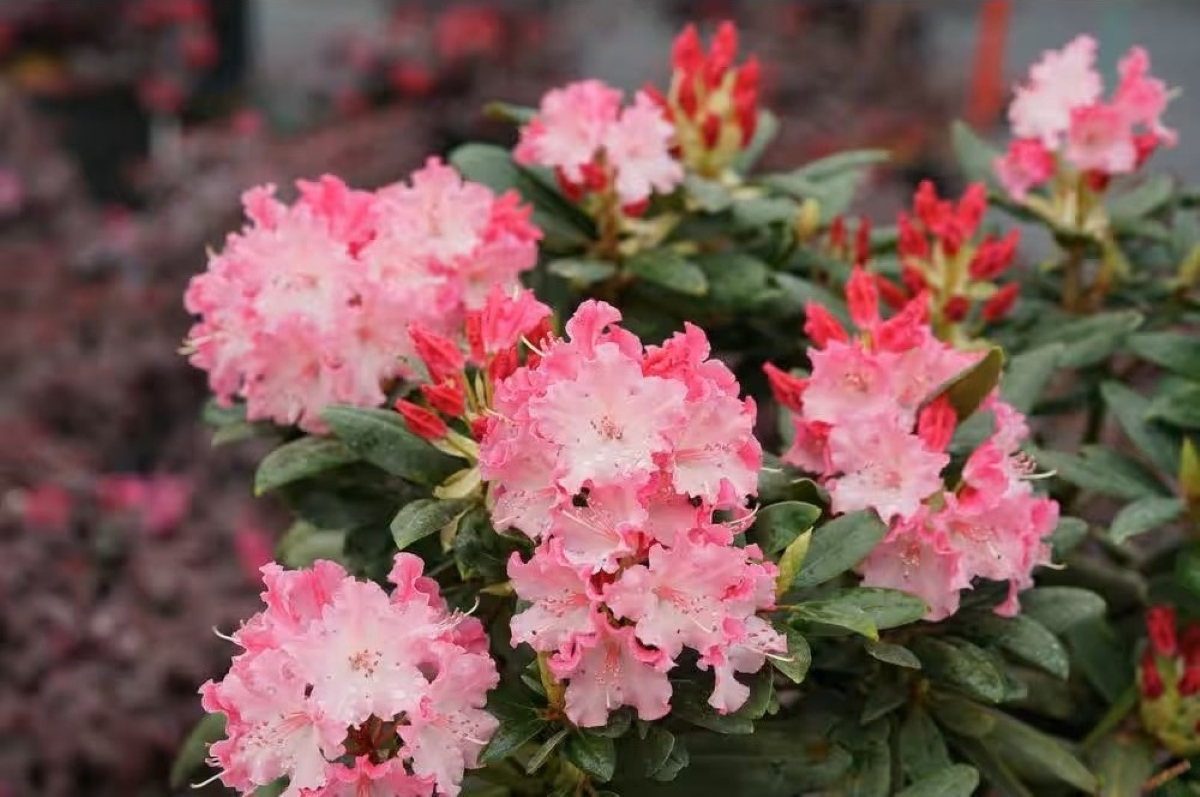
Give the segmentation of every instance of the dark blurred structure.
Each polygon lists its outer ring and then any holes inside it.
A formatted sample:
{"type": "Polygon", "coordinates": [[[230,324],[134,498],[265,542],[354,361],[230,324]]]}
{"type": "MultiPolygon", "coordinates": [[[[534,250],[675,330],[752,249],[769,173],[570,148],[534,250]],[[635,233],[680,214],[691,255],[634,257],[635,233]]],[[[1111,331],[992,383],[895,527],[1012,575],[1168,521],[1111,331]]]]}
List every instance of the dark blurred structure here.
{"type": "MultiPolygon", "coordinates": [[[[767,157],[778,168],[838,150],[872,145],[893,150],[896,164],[866,195],[862,209],[886,220],[903,203],[918,175],[952,179],[944,132],[950,119],[966,114],[980,127],[998,119],[1008,82],[1041,47],[1055,46],[1086,25],[1075,20],[1050,39],[1010,35],[1013,27],[1050,10],[1005,0],[976,3],[751,0],[426,2],[297,0],[4,0],[0,5],[0,355],[0,435],[0,685],[0,797],[163,795],[172,751],[200,713],[195,688],[228,663],[229,647],[210,632],[214,626],[227,630],[255,609],[255,572],[280,529],[248,490],[256,451],[235,445],[213,450],[198,417],[207,390],[175,350],[188,326],[180,300],[185,282],[238,219],[237,196],[250,185],[334,172],[363,187],[397,180],[426,157],[473,137],[512,142],[513,130],[478,113],[490,98],[532,104],[554,84],[593,75],[630,90],[667,79],[670,39],[685,22],[733,18],[764,67],[764,105],[780,115],[782,133],[767,157]],[[1015,60],[1004,33],[1028,49],[1015,60]]],[[[1035,6],[1086,15],[1068,1],[1035,6]]],[[[1176,85],[1188,76],[1161,70],[1176,85]]]]}

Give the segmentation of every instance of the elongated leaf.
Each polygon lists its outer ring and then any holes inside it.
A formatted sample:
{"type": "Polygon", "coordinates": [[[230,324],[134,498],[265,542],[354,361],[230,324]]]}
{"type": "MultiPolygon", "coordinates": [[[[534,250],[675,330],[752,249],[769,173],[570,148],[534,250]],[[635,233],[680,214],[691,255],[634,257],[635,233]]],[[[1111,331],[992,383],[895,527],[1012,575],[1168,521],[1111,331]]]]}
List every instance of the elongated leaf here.
{"type": "Polygon", "coordinates": [[[1043,469],[1055,471],[1060,478],[1083,489],[1130,501],[1150,496],[1165,494],[1165,489],[1135,463],[1117,452],[1098,446],[1087,446],[1077,455],[1065,452],[1031,449],[1034,458],[1043,469]]]}
{"type": "Polygon", "coordinates": [[[754,721],[740,712],[722,714],[708,704],[708,693],[697,684],[685,683],[676,686],[671,702],[672,713],[679,718],[705,729],[721,734],[736,735],[750,734],[754,732],[754,721]]]}
{"type": "Polygon", "coordinates": [[[1154,213],[1163,208],[1170,200],[1174,194],[1175,182],[1170,176],[1159,174],[1148,178],[1135,188],[1118,194],[1107,201],[1107,210],[1114,223],[1144,217],[1154,213]]]}
{"type": "Polygon", "coordinates": [[[897,644],[880,641],[868,641],[865,646],[867,653],[877,660],[896,666],[912,669],[921,669],[920,659],[907,648],[897,644]]]}
{"type": "Polygon", "coordinates": [[[1159,420],[1170,425],[1187,429],[1200,429],[1200,385],[1190,384],[1172,388],[1156,396],[1150,403],[1146,417],[1151,420],[1159,420]]]}
{"type": "Polygon", "coordinates": [[[537,113],[537,109],[525,106],[499,101],[493,101],[485,105],[483,113],[488,118],[520,125],[526,125],[537,113]]]}
{"type": "Polygon", "coordinates": [[[259,495],[283,485],[306,478],[336,467],[356,461],[360,458],[343,443],[336,439],[311,436],[306,436],[280,446],[267,455],[260,464],[255,475],[255,494],[259,495]]]}
{"type": "Polygon", "coordinates": [[[1127,342],[1128,348],[1139,356],[1168,370],[1192,380],[1200,381],[1200,336],[1179,332],[1154,332],[1131,335],[1127,342]]]}
{"type": "Polygon", "coordinates": [[[541,719],[533,708],[529,707],[523,713],[501,718],[501,723],[481,753],[479,759],[482,764],[504,759],[537,736],[548,724],[545,720],[541,719]]]}
{"type": "Polygon", "coordinates": [[[849,171],[857,173],[869,167],[886,162],[890,159],[890,153],[886,150],[856,150],[838,153],[815,160],[789,174],[794,177],[815,182],[819,182],[849,171]]]}
{"type": "Polygon", "coordinates": [[[910,685],[898,680],[886,679],[877,679],[866,697],[860,719],[861,724],[866,725],[896,710],[910,699],[910,685]]]}
{"type": "Polygon", "coordinates": [[[1039,587],[1024,592],[1020,597],[1022,612],[1041,624],[1052,633],[1061,634],[1079,622],[1103,616],[1106,608],[1105,603],[1101,597],[1088,590],[1072,587],[1039,587]]]}
{"type": "Polygon", "coordinates": [[[855,566],[874,548],[886,533],[887,528],[872,511],[860,511],[838,517],[815,530],[806,556],[792,585],[796,588],[812,586],[826,582],[855,566]]]}
{"type": "Polygon", "coordinates": [[[575,286],[584,287],[603,282],[616,274],[618,269],[615,264],[605,260],[574,258],[561,258],[550,262],[546,269],[551,273],[566,279],[575,286]]]}
{"type": "Polygon", "coordinates": [[[675,292],[691,296],[705,296],[708,292],[708,282],[702,269],[694,263],[669,250],[658,249],[643,252],[630,259],[626,264],[626,271],[641,279],[675,292]]]}
{"type": "Polygon", "coordinates": [[[811,664],[811,649],[805,637],[798,630],[788,627],[775,629],[785,634],[788,648],[786,658],[772,657],[770,660],[775,669],[796,684],[802,683],[811,664]]]}
{"type": "Polygon", "coordinates": [[[999,383],[1004,361],[1003,352],[999,347],[992,347],[981,359],[968,369],[950,380],[936,395],[945,395],[954,410],[959,421],[963,421],[970,417],[999,383]]]}
{"type": "Polygon", "coordinates": [[[1180,584],[1195,594],[1200,595],[1200,542],[1192,542],[1183,548],[1176,557],[1175,570],[1175,576],[1180,584]]]}
{"type": "Polygon", "coordinates": [[[980,783],[979,772],[973,767],[963,764],[953,764],[928,775],[897,793],[896,797],[971,797],[980,783]]]}
{"type": "Polygon", "coordinates": [[[1027,769],[1034,771],[1043,779],[1054,779],[1067,783],[1088,794],[1094,794],[1097,784],[1094,775],[1058,740],[1002,712],[993,712],[996,726],[988,738],[989,742],[1000,756],[1019,771],[1027,769]]]}
{"type": "Polygon", "coordinates": [[[209,745],[225,737],[226,716],[221,713],[213,713],[205,716],[195,725],[181,746],[172,765],[169,778],[172,788],[180,788],[188,776],[203,764],[208,754],[209,745]]]}
{"type": "Polygon", "coordinates": [[[933,719],[919,705],[910,710],[900,727],[898,744],[901,766],[905,775],[909,780],[918,781],[951,765],[946,745],[942,735],[933,719]]]}
{"type": "Polygon", "coordinates": [[[800,534],[809,530],[820,516],[822,511],[818,506],[797,501],[786,501],[762,507],[757,514],[755,522],[748,535],[752,541],[758,544],[767,556],[774,557],[793,543],[800,534]]]}
{"type": "Polygon", "coordinates": [[[993,614],[972,613],[962,618],[960,626],[961,633],[977,642],[995,645],[1019,659],[1061,679],[1066,679],[1069,674],[1070,663],[1066,650],[1058,639],[1045,627],[1027,615],[1018,615],[1010,618],[1000,617],[993,614]]]}
{"type": "Polygon", "coordinates": [[[983,650],[968,642],[950,637],[937,638],[927,637],[913,642],[912,649],[922,662],[923,670],[932,680],[956,687],[973,696],[993,703],[1002,701],[1006,694],[1005,678],[992,659],[983,650]]]}
{"type": "Polygon", "coordinates": [[[780,126],[778,118],[768,110],[762,108],[758,113],[754,131],[750,141],[735,158],[733,166],[736,171],[742,174],[748,173],[777,134],[780,126]]]}
{"type": "Polygon", "coordinates": [[[883,630],[911,623],[923,618],[928,611],[928,606],[917,596],[898,590],[870,587],[857,587],[832,593],[823,598],[826,603],[855,606],[868,614],[876,628],[883,630]]]}
{"type": "Polygon", "coordinates": [[[790,589],[805,559],[812,540],[812,531],[808,530],[797,536],[785,549],[779,559],[776,583],[776,595],[782,595],[790,589]]]}
{"type": "Polygon", "coordinates": [[[464,465],[462,460],[443,453],[409,431],[398,413],[380,409],[339,406],[327,407],[320,415],[337,437],[361,458],[388,472],[420,484],[433,485],[439,484],[464,465]]]}
{"type": "Polygon", "coordinates": [[[940,692],[935,692],[931,694],[930,709],[939,723],[948,730],[958,735],[973,738],[981,738],[990,733],[994,727],[995,723],[991,713],[982,706],[975,702],[957,695],[940,692]]]}
{"type": "Polygon", "coordinates": [[[976,738],[956,738],[953,743],[954,747],[968,759],[982,775],[991,788],[1004,797],[1034,797],[1034,795],[1013,772],[999,754],[991,747],[989,742],[976,738]]]}
{"type": "Polygon", "coordinates": [[[847,797],[887,797],[891,792],[891,747],[884,741],[869,745],[855,754],[853,767],[847,777],[842,783],[838,793],[847,797]]]}
{"type": "Polygon", "coordinates": [[[967,125],[960,121],[954,121],[951,132],[952,146],[965,179],[971,182],[981,182],[992,188],[997,187],[993,164],[1000,155],[992,146],[984,141],[967,125]]]}
{"type": "Polygon", "coordinates": [[[1072,660],[1095,690],[1111,703],[1117,702],[1123,693],[1132,687],[1134,677],[1129,644],[1101,617],[1092,617],[1072,625],[1064,636],[1072,651],[1072,660]]]}
{"type": "Polygon", "coordinates": [[[1179,466],[1178,445],[1173,437],[1148,418],[1151,401],[1125,385],[1115,382],[1106,382],[1101,385],[1101,394],[1106,404],[1130,440],[1156,467],[1169,474],[1174,474],[1179,466]]]}
{"type": "Polygon", "coordinates": [[[1023,414],[1031,414],[1058,366],[1059,360],[1064,347],[1061,343],[1053,343],[1048,345],[1020,353],[1010,359],[1000,384],[1001,398],[1023,414]]]}
{"type": "Polygon", "coordinates": [[[1055,530],[1049,538],[1055,558],[1060,559],[1076,547],[1086,536],[1089,527],[1086,521],[1078,518],[1064,516],[1060,518],[1055,530]]]}
{"type": "Polygon", "coordinates": [[[871,639],[878,639],[878,631],[869,613],[852,603],[845,603],[834,601],[811,601],[798,605],[791,611],[791,617],[797,621],[846,629],[871,639]]]}
{"type": "Polygon", "coordinates": [[[638,772],[645,777],[653,777],[667,766],[676,743],[676,736],[659,725],[646,725],[644,738],[638,734],[629,734],[619,743],[618,756],[623,771],[627,772],[631,770],[638,772]]]}
{"type": "Polygon", "coordinates": [[[1143,785],[1155,772],[1155,747],[1144,736],[1124,733],[1115,733],[1105,738],[1096,746],[1089,760],[1100,783],[1098,797],[1126,797],[1139,794],[1143,785]]]}
{"type": "Polygon", "coordinates": [[[1144,320],[1142,315],[1133,311],[1116,311],[1093,315],[1055,327],[1050,327],[1031,344],[1036,345],[1058,341],[1065,345],[1059,357],[1059,366],[1065,368],[1081,368],[1097,364],[1108,358],[1115,350],[1121,346],[1129,335],[1141,326],[1144,320]]]}
{"type": "Polygon", "coordinates": [[[1154,496],[1141,499],[1123,507],[1113,519],[1109,532],[1110,539],[1119,544],[1134,536],[1159,528],[1172,522],[1183,514],[1184,504],[1181,499],[1154,496]]]}
{"type": "Polygon", "coordinates": [[[390,528],[397,547],[402,551],[418,541],[439,531],[465,512],[473,502],[469,499],[419,499],[403,506],[391,523],[390,528]]]}
{"type": "Polygon", "coordinates": [[[613,739],[584,731],[580,731],[569,736],[564,745],[563,752],[567,759],[581,770],[597,780],[604,782],[611,780],[615,770],[616,760],[616,751],[613,739]]]}
{"type": "Polygon", "coordinates": [[[527,774],[534,774],[544,765],[546,761],[556,748],[564,742],[570,732],[568,728],[562,728],[542,744],[529,759],[525,765],[527,774]]]}

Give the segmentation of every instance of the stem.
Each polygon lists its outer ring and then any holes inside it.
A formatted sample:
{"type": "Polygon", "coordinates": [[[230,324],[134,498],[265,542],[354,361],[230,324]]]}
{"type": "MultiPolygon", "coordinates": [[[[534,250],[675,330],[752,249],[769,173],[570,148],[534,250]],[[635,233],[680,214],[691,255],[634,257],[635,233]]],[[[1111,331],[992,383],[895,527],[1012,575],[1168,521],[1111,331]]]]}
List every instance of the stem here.
{"type": "Polygon", "coordinates": [[[1124,719],[1137,705],[1137,694],[1136,687],[1131,685],[1112,705],[1081,743],[1081,749],[1087,750],[1110,732],[1119,726],[1124,719]]]}
{"type": "Polygon", "coordinates": [[[1082,291],[1082,269],[1083,265],[1082,248],[1078,245],[1072,245],[1068,251],[1068,255],[1064,267],[1064,276],[1062,296],[1062,302],[1063,308],[1072,313],[1078,312],[1082,291]]]}

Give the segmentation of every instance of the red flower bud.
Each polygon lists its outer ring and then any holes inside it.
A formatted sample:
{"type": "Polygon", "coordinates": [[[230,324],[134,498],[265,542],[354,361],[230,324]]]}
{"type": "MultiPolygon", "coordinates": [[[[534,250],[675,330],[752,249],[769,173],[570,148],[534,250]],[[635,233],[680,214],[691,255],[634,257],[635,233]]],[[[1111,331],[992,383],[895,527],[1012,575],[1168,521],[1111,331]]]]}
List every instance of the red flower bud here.
{"type": "Polygon", "coordinates": [[[716,33],[712,40],[707,61],[705,65],[705,78],[709,87],[714,88],[720,84],[725,74],[731,67],[736,56],[738,44],[738,35],[735,25],[729,21],[724,21],[719,25],[716,33]]]}
{"type": "Polygon", "coordinates": [[[929,256],[929,246],[925,234],[919,230],[907,214],[901,213],[898,218],[898,230],[897,251],[901,258],[911,258],[924,259],[929,256]]]}
{"type": "Polygon", "coordinates": [[[486,416],[478,416],[469,421],[470,432],[473,439],[481,442],[489,426],[489,418],[486,416]]]}
{"type": "Polygon", "coordinates": [[[1183,632],[1180,642],[1180,646],[1181,652],[1186,664],[1191,665],[1193,664],[1200,665],[1200,623],[1193,622],[1186,626],[1183,632]]]}
{"type": "Polygon", "coordinates": [[[987,207],[986,189],[983,183],[971,183],[959,200],[956,216],[956,222],[964,239],[973,235],[982,219],[987,207]]]}
{"type": "Polygon", "coordinates": [[[807,302],[805,309],[805,320],[803,330],[817,348],[822,348],[831,340],[845,342],[848,338],[847,334],[839,323],[823,306],[813,302],[807,302]]]}
{"type": "Polygon", "coordinates": [[[911,294],[917,294],[927,289],[927,284],[924,272],[908,263],[901,266],[901,281],[911,294]]]}
{"type": "Polygon", "coordinates": [[[426,440],[437,440],[445,437],[448,431],[446,423],[437,415],[428,409],[404,399],[400,399],[395,402],[394,406],[397,412],[402,415],[406,425],[412,433],[426,440]]]}
{"type": "Polygon", "coordinates": [[[456,380],[449,380],[436,385],[421,385],[419,389],[426,401],[432,408],[449,417],[459,417],[463,415],[465,410],[465,398],[462,384],[456,380]]]}
{"type": "Polygon", "coordinates": [[[694,75],[704,63],[704,54],[698,34],[694,25],[689,24],[684,29],[675,39],[671,51],[671,61],[673,70],[680,72],[687,76],[694,75]]]}
{"type": "Polygon", "coordinates": [[[859,265],[855,265],[846,286],[846,296],[852,321],[860,329],[867,329],[879,321],[878,296],[874,279],[859,265]]]}
{"type": "Polygon", "coordinates": [[[705,147],[711,149],[717,145],[721,130],[721,119],[716,114],[710,113],[705,118],[701,127],[701,135],[705,147]]]}
{"type": "Polygon", "coordinates": [[[1165,689],[1162,679],[1157,667],[1153,654],[1147,649],[1143,654],[1140,664],[1140,686],[1143,697],[1151,700],[1155,700],[1162,696],[1165,689]]]}
{"type": "Polygon", "coordinates": [[[1159,135],[1152,131],[1148,131],[1139,133],[1134,136],[1134,145],[1136,154],[1135,165],[1135,169],[1139,169],[1157,149],[1161,142],[1159,135]]]}
{"type": "Polygon", "coordinates": [[[690,76],[685,76],[680,78],[677,84],[676,100],[683,114],[688,118],[694,118],[697,113],[699,103],[693,78],[690,76]]]}
{"type": "Polygon", "coordinates": [[[1185,667],[1183,676],[1178,683],[1178,691],[1181,696],[1185,697],[1189,697],[1200,691],[1200,666],[1194,665],[1189,665],[1185,667]]]}
{"type": "Polygon", "coordinates": [[[481,365],[485,359],[485,353],[483,341],[482,322],[482,313],[478,311],[472,311],[467,314],[464,320],[464,332],[472,361],[481,365]]]}
{"type": "Polygon", "coordinates": [[[567,177],[561,168],[555,168],[555,174],[560,190],[567,199],[572,202],[579,202],[583,197],[585,190],[582,185],[571,180],[567,177]]]}
{"type": "Polygon", "coordinates": [[[874,342],[878,350],[900,352],[907,351],[921,345],[928,322],[928,295],[922,291],[904,305],[898,313],[880,325],[874,334],[874,342]]]}
{"type": "Polygon", "coordinates": [[[829,230],[829,238],[830,248],[837,252],[843,248],[846,242],[846,234],[845,223],[843,217],[839,215],[832,220],[829,230]]]}
{"type": "Polygon", "coordinates": [[[881,299],[893,310],[899,310],[907,304],[910,298],[909,294],[901,287],[879,274],[874,275],[875,285],[881,299]]]}
{"type": "Polygon", "coordinates": [[[624,216],[631,218],[635,218],[639,217],[645,213],[649,204],[649,199],[644,199],[637,202],[625,204],[621,209],[624,216]]]}
{"type": "Polygon", "coordinates": [[[860,216],[859,223],[856,233],[854,259],[857,264],[862,265],[866,263],[870,257],[870,234],[871,228],[869,219],[864,216],[860,216]]]}
{"type": "Polygon", "coordinates": [[[985,302],[981,310],[981,314],[984,321],[991,323],[998,321],[1008,315],[1014,305],[1019,292],[1019,285],[1015,283],[1010,283],[1004,286],[985,302]]]}
{"type": "Polygon", "coordinates": [[[942,310],[946,319],[952,322],[960,322],[965,318],[970,308],[970,303],[964,296],[953,296],[944,303],[942,310]]]}
{"type": "Polygon", "coordinates": [[[584,186],[589,190],[593,192],[600,192],[606,189],[609,182],[609,176],[606,170],[596,163],[592,162],[584,165],[581,169],[584,181],[584,186]]]}
{"type": "Polygon", "coordinates": [[[408,333],[414,345],[417,355],[425,365],[432,382],[439,383],[458,376],[463,369],[465,362],[463,354],[454,341],[429,331],[416,324],[409,324],[408,333]]]}
{"type": "Polygon", "coordinates": [[[1149,641],[1151,650],[1158,656],[1169,658],[1174,657],[1178,651],[1178,645],[1176,633],[1176,619],[1174,607],[1166,605],[1151,606],[1146,613],[1146,623],[1149,641]]]}
{"type": "Polygon", "coordinates": [[[489,380],[494,384],[510,376],[518,367],[517,349],[513,347],[496,354],[488,364],[486,369],[489,380]]]}
{"type": "Polygon", "coordinates": [[[1111,175],[1106,173],[1094,170],[1089,170],[1084,175],[1085,183],[1090,190],[1096,193],[1104,192],[1107,188],[1111,180],[1111,175]]]}
{"type": "Polygon", "coordinates": [[[781,405],[794,412],[798,413],[802,411],[802,396],[807,384],[807,379],[795,376],[780,369],[768,362],[763,365],[773,397],[781,405]]]}

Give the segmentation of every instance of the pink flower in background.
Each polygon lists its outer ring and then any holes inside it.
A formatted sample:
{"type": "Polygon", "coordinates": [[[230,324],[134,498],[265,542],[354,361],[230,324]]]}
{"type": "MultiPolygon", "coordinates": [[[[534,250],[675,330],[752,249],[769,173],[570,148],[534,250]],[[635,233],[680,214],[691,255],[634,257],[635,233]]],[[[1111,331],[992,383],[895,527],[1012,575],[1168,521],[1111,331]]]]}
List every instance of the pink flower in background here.
{"type": "Polygon", "coordinates": [[[1108,174],[1126,173],[1133,170],[1137,156],[1130,118],[1117,107],[1099,104],[1075,108],[1071,112],[1071,125],[1067,135],[1065,155],[1067,161],[1082,171],[1093,171],[1108,174]]]}
{"type": "Polygon", "coordinates": [[[208,372],[210,385],[221,402],[245,399],[248,418],[321,430],[320,409],[334,402],[373,407],[383,403],[386,384],[409,371],[402,360],[415,354],[407,330],[412,322],[443,336],[459,330],[468,311],[480,308],[490,287],[516,288],[518,275],[534,265],[539,234],[513,193],[498,197],[483,186],[467,182],[435,158],[410,179],[372,193],[352,190],[334,177],[299,184],[300,198],[289,206],[276,201],[271,186],[250,190],[242,198],[250,224],[228,238],[224,250],[211,258],[208,271],[193,278],[185,298],[188,310],[200,317],[187,338],[193,364],[208,372]]]}
{"type": "Polygon", "coordinates": [[[583,167],[593,161],[612,125],[617,121],[621,102],[621,92],[594,79],[551,90],[542,98],[538,113],[521,131],[520,140],[513,154],[517,163],[543,165],[561,172],[570,181],[580,183],[584,180],[583,167]]]}
{"type": "Polygon", "coordinates": [[[1014,134],[1020,137],[1039,139],[1047,148],[1055,148],[1070,125],[1070,114],[1073,109],[1094,103],[1102,93],[1102,81],[1094,66],[1098,44],[1092,36],[1081,35],[1059,51],[1046,51],[1041,60],[1031,67],[1028,82],[1018,88],[1008,113],[1014,134]]]}
{"type": "Polygon", "coordinates": [[[70,519],[74,501],[72,496],[62,485],[46,482],[23,491],[19,493],[19,508],[23,521],[32,528],[45,531],[60,531],[65,528],[70,519]]]}
{"type": "Polygon", "coordinates": [[[1035,188],[1045,183],[1053,176],[1055,164],[1053,155],[1040,140],[1033,138],[1013,140],[1004,156],[997,159],[994,164],[995,171],[1002,185],[1014,199],[1022,200],[1031,188],[1035,188]]]}
{"type": "Polygon", "coordinates": [[[5,168],[0,168],[0,219],[18,214],[22,209],[25,199],[25,190],[23,181],[16,171],[5,168]]]}
{"type": "Polygon", "coordinates": [[[499,679],[477,620],[450,614],[434,583],[421,575],[423,564],[416,556],[400,553],[389,579],[395,588],[390,596],[376,583],[355,581],[333,562],[318,562],[308,570],[286,572],[271,564],[264,568],[266,610],[251,618],[233,637],[243,649],[222,681],[206,683],[201,690],[206,711],[226,714],[226,738],[213,744],[209,752],[224,784],[246,794],[283,776],[290,780],[284,795],[402,795],[459,794],[464,769],[477,767],[479,753],[499,723],[481,707],[499,679]],[[355,750],[350,767],[341,762],[352,739],[355,750]],[[365,761],[360,747],[365,738],[373,747],[365,761]]]}
{"type": "Polygon", "coordinates": [[[566,711],[572,722],[585,727],[602,725],[620,705],[632,705],[643,720],[657,719],[667,712],[672,689],[666,675],[684,648],[691,648],[718,669],[719,691],[711,702],[720,711],[735,711],[747,698],[733,674],[758,672],[768,655],[781,655],[787,646],[776,630],[756,626],[757,613],[773,607],[776,570],[754,546],[734,547],[734,533],[747,525],[745,500],[756,493],[762,451],[753,435],[755,404],[738,398],[739,385],[727,366],[712,358],[705,333],[690,325],[660,346],[644,348],[635,336],[617,326],[621,313],[607,304],[588,300],[565,325],[570,339],[543,341],[541,356],[496,384],[491,419],[480,442],[480,464],[497,528],[517,528],[540,544],[526,561],[514,553],[507,568],[516,594],[530,605],[512,619],[512,641],[549,654],[554,674],[567,680],[566,711]],[[731,519],[721,524],[712,521],[716,510],[727,510],[731,519]]]}
{"type": "Polygon", "coordinates": [[[250,581],[258,580],[261,569],[273,559],[273,545],[270,535],[256,525],[243,521],[234,529],[233,538],[234,549],[240,568],[250,581]]]}
{"type": "Polygon", "coordinates": [[[165,534],[174,530],[186,515],[191,497],[191,481],[183,475],[155,474],[148,476],[126,475],[108,475],[98,478],[95,487],[97,499],[102,509],[116,513],[131,513],[138,516],[144,530],[153,536],[165,534]]]}
{"type": "Polygon", "coordinates": [[[615,187],[622,204],[630,205],[647,200],[653,192],[668,193],[683,179],[682,165],[670,154],[669,145],[673,132],[672,125],[664,119],[660,109],[645,93],[639,92],[635,97],[634,104],[624,109],[618,121],[608,129],[604,139],[605,155],[616,172],[615,187]]]}

